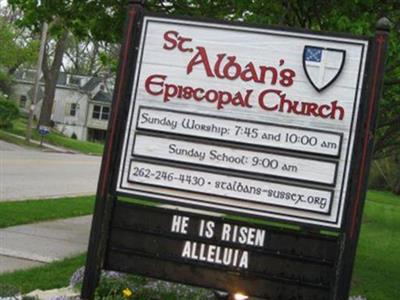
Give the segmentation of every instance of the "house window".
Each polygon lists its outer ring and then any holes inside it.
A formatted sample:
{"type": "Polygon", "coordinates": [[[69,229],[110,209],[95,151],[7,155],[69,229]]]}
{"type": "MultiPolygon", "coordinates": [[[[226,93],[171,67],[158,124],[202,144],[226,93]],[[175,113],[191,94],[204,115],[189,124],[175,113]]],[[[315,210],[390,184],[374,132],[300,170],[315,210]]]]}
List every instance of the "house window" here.
{"type": "Polygon", "coordinates": [[[106,106],[96,105],[94,105],[93,109],[92,118],[95,119],[104,120],[108,120],[109,118],[110,111],[110,107],[106,106]]]}
{"type": "Polygon", "coordinates": [[[76,116],[77,104],[75,103],[71,103],[70,108],[70,116],[76,116]]]}
{"type": "Polygon", "coordinates": [[[81,86],[81,78],[73,76],[71,76],[69,80],[69,83],[70,85],[81,86]]]}
{"type": "Polygon", "coordinates": [[[102,107],[98,105],[94,105],[92,116],[92,118],[96,119],[100,119],[101,108],[102,107]]]}
{"type": "Polygon", "coordinates": [[[27,100],[27,97],[25,95],[21,95],[20,98],[19,105],[21,108],[25,108],[27,100]]]}
{"type": "Polygon", "coordinates": [[[34,71],[27,71],[26,70],[24,79],[28,81],[34,81],[36,77],[36,72],[34,71]]]}
{"type": "Polygon", "coordinates": [[[103,107],[101,117],[102,120],[108,120],[109,118],[109,114],[110,108],[108,107],[103,107]]]}

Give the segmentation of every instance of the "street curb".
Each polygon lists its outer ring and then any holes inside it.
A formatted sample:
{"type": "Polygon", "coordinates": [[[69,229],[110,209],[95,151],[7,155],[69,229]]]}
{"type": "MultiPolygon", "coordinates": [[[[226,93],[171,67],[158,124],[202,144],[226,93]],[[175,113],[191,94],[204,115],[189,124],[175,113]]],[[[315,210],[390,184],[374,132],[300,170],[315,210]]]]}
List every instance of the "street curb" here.
{"type": "MultiPolygon", "coordinates": [[[[80,152],[64,148],[56,146],[46,143],[42,143],[42,144],[38,141],[32,139],[31,138],[30,143],[41,146],[41,147],[46,148],[41,150],[47,151],[45,149],[49,150],[53,152],[68,154],[81,154],[80,152]]],[[[7,132],[5,132],[7,135],[12,136],[19,139],[24,140],[25,140],[25,137],[7,132]]]]}
{"type": "Polygon", "coordinates": [[[87,197],[91,196],[95,197],[95,193],[78,193],[74,194],[54,195],[42,196],[39,198],[12,198],[4,199],[0,198],[0,203],[7,202],[19,202],[28,201],[47,200],[56,200],[60,198],[70,198],[83,197],[87,197]]]}
{"type": "Polygon", "coordinates": [[[51,257],[38,255],[36,254],[28,253],[21,251],[8,249],[6,248],[0,248],[0,255],[15,258],[28,260],[37,262],[48,263],[54,262],[58,260],[58,259],[51,257]]]}

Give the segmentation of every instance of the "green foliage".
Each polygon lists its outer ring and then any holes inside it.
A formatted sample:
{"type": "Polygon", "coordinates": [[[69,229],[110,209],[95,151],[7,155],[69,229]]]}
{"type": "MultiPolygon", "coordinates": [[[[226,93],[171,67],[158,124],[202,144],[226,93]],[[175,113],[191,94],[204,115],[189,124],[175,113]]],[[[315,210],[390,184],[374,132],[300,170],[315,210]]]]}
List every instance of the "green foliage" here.
{"type": "MultiPolygon", "coordinates": [[[[44,142],[57,146],[61,147],[75,151],[87,154],[98,155],[102,155],[104,146],[102,144],[84,141],[74,139],[65,136],[53,129],[50,134],[45,137],[44,142]]],[[[13,127],[5,130],[6,132],[20,136],[24,136],[26,131],[27,123],[27,119],[22,117],[13,122],[13,127]]],[[[34,130],[32,136],[33,139],[37,141],[41,141],[41,137],[36,130],[34,130]]]]}
{"type": "MultiPolygon", "coordinates": [[[[383,15],[391,21],[391,30],[389,36],[389,46],[382,99],[381,97],[379,104],[378,125],[376,130],[374,156],[378,159],[388,158],[393,164],[393,169],[399,170],[400,144],[400,20],[400,2],[396,0],[383,1],[379,0],[329,0],[325,1],[305,0],[289,0],[285,1],[275,0],[270,1],[258,0],[249,1],[245,0],[200,1],[194,0],[179,0],[166,2],[155,0],[150,0],[147,7],[151,10],[160,11],[175,15],[201,16],[229,20],[239,20],[251,24],[267,25],[272,26],[281,25],[320,31],[337,32],[343,32],[373,37],[376,29],[376,23],[383,15]]],[[[400,194],[400,175],[392,171],[387,173],[389,177],[393,175],[394,184],[385,185],[400,194]]],[[[380,180],[385,180],[374,175],[373,181],[380,180]]]]}
{"type": "Polygon", "coordinates": [[[370,191],[368,194],[368,199],[366,203],[360,237],[355,264],[354,275],[353,273],[352,295],[362,295],[368,299],[385,300],[400,299],[400,287],[398,283],[398,278],[400,278],[400,270],[399,266],[400,258],[400,253],[398,250],[400,246],[400,198],[390,193],[386,192],[370,191]]]}
{"type": "MultiPolygon", "coordinates": [[[[362,295],[368,299],[387,300],[400,299],[400,289],[396,279],[400,277],[400,269],[398,265],[400,254],[398,250],[400,246],[400,197],[387,192],[369,191],[363,221],[357,253],[351,295],[362,295]]],[[[204,299],[205,290],[188,288],[181,285],[170,285],[160,282],[155,285],[145,279],[135,276],[129,276],[116,283],[114,279],[103,279],[96,295],[107,297],[102,299],[148,300],[152,299],[175,300],[187,300],[204,299]],[[131,297],[121,298],[123,290],[129,287],[133,292],[131,297]]],[[[85,256],[81,255],[77,257],[35,268],[0,275],[0,282],[4,285],[16,286],[23,294],[38,288],[43,290],[63,287],[68,285],[70,278],[75,271],[84,264],[85,256]]],[[[0,206],[0,212],[4,211],[0,206]]]]}
{"type": "MultiPolygon", "coordinates": [[[[98,155],[102,155],[104,146],[102,144],[91,142],[78,140],[67,137],[54,131],[46,137],[44,141],[51,144],[69,149],[83,153],[87,154],[98,155]]],[[[40,139],[35,137],[38,141],[40,139]]]]}
{"type": "Polygon", "coordinates": [[[12,127],[14,121],[18,118],[19,114],[19,110],[15,102],[8,100],[3,96],[0,93],[0,129],[8,129],[12,127]]]}
{"type": "MultiPolygon", "coordinates": [[[[151,11],[162,12],[173,15],[182,15],[241,21],[251,24],[279,25],[337,32],[347,32],[359,35],[373,36],[377,20],[382,16],[388,17],[392,24],[392,30],[390,34],[388,60],[383,97],[380,103],[380,109],[376,139],[375,156],[379,157],[390,156],[400,151],[400,93],[400,30],[400,2],[396,0],[385,1],[381,0],[329,0],[325,1],[305,0],[270,1],[258,0],[178,0],[170,1],[148,0],[145,7],[151,11]]],[[[98,41],[116,42],[121,40],[123,23],[126,16],[126,10],[127,0],[111,1],[107,0],[83,1],[44,0],[39,7],[36,0],[8,0],[10,5],[23,11],[24,17],[18,21],[20,25],[39,31],[42,22],[47,20],[51,25],[50,33],[54,36],[60,36],[64,30],[70,31],[79,39],[90,37],[98,41]]],[[[99,56],[102,63],[111,66],[116,64],[104,53],[99,56]]]]}
{"type": "Polygon", "coordinates": [[[31,143],[26,141],[24,137],[17,137],[11,134],[4,130],[1,130],[0,128],[0,140],[5,141],[12,144],[23,146],[39,148],[40,146],[36,144],[31,143]]]}
{"type": "Polygon", "coordinates": [[[372,162],[371,169],[369,173],[368,183],[368,187],[372,189],[379,190],[389,190],[389,185],[386,179],[385,180],[385,175],[382,174],[383,170],[382,169],[382,161],[381,161],[376,160],[372,162]]]}
{"type": "Polygon", "coordinates": [[[369,178],[369,187],[374,189],[391,191],[396,194],[400,196],[400,154],[392,156],[373,161],[369,178]]]}
{"type": "Polygon", "coordinates": [[[325,1],[305,0],[289,0],[285,1],[275,0],[268,1],[260,0],[225,0],[217,1],[207,0],[203,1],[193,0],[160,1],[155,0],[149,0],[147,5],[150,10],[164,12],[175,15],[200,16],[229,20],[239,20],[250,24],[287,26],[323,31],[352,33],[358,35],[374,36],[375,26],[380,17],[385,16],[390,20],[392,26],[389,38],[389,50],[384,85],[383,96],[380,102],[380,111],[378,117],[378,125],[376,137],[375,157],[382,157],[391,156],[400,152],[400,102],[400,2],[396,0],[385,1],[381,0],[329,0],[325,1]]]}
{"type": "Polygon", "coordinates": [[[99,58],[102,65],[108,68],[114,73],[116,73],[117,72],[118,62],[115,57],[116,56],[110,55],[111,54],[105,52],[101,52],[100,54],[99,52],[99,58]]]}
{"type": "Polygon", "coordinates": [[[18,19],[16,23],[21,27],[28,28],[35,33],[39,33],[45,21],[48,25],[47,38],[48,42],[45,51],[45,58],[42,65],[43,75],[45,82],[44,97],[41,108],[39,124],[48,126],[51,122],[51,114],[54,102],[54,94],[57,80],[63,60],[68,38],[71,33],[78,41],[91,38],[104,41],[115,42],[121,35],[122,25],[126,11],[126,1],[113,1],[107,0],[85,1],[43,0],[40,6],[38,0],[9,0],[8,3],[14,9],[22,12],[22,17],[18,19]],[[49,56],[51,47],[53,50],[49,56]]]}
{"type": "Polygon", "coordinates": [[[210,299],[211,291],[204,289],[192,287],[180,284],[156,280],[148,280],[143,277],[130,275],[117,278],[111,278],[103,275],[96,291],[95,300],[152,300],[156,299],[171,300],[199,300],[210,299]]]}
{"type": "Polygon", "coordinates": [[[22,27],[29,28],[36,32],[40,32],[42,22],[50,23],[49,29],[50,35],[54,37],[60,37],[64,31],[68,31],[74,34],[75,38],[82,39],[90,37],[99,40],[114,42],[119,40],[126,11],[126,5],[127,1],[112,1],[108,0],[86,1],[43,0],[40,6],[37,0],[9,0],[8,3],[15,9],[20,9],[23,13],[23,17],[18,21],[18,25],[22,27]]]}
{"type": "Polygon", "coordinates": [[[12,25],[7,23],[0,17],[0,90],[7,94],[11,94],[11,86],[12,74],[20,65],[24,64],[29,65],[36,60],[38,48],[38,41],[27,41],[24,39],[19,41],[16,30],[12,25]]]}
{"type": "Polygon", "coordinates": [[[3,67],[12,67],[17,66],[23,63],[31,63],[35,62],[39,45],[37,41],[19,41],[16,32],[15,34],[16,29],[11,24],[7,23],[1,18],[0,19],[0,61],[3,67]]]}
{"type": "Polygon", "coordinates": [[[5,72],[2,72],[1,69],[1,65],[0,68],[0,93],[2,93],[8,95],[12,94],[12,79],[10,75],[5,72]]]}
{"type": "Polygon", "coordinates": [[[102,277],[100,281],[99,285],[96,291],[95,299],[124,300],[125,298],[123,292],[124,290],[129,289],[129,291],[135,290],[134,286],[137,286],[137,283],[142,284],[141,279],[138,283],[135,276],[129,276],[121,278],[112,278],[102,277]]]}
{"type": "MultiPolygon", "coordinates": [[[[374,154],[376,158],[395,157],[399,155],[400,149],[400,95],[400,29],[400,2],[396,0],[329,0],[325,1],[305,0],[289,0],[285,1],[275,0],[268,1],[260,0],[178,0],[170,1],[148,0],[145,7],[149,10],[174,15],[180,15],[212,18],[226,20],[243,21],[249,24],[290,26],[320,31],[345,32],[373,37],[376,23],[380,17],[385,16],[390,19],[392,29],[389,38],[389,49],[383,94],[380,104],[374,154]]],[[[107,0],[83,1],[44,0],[38,8],[36,0],[8,0],[10,5],[23,11],[24,17],[18,21],[20,25],[31,28],[38,31],[42,22],[47,20],[51,25],[50,33],[56,37],[61,35],[63,31],[67,30],[73,33],[77,39],[90,38],[100,41],[116,42],[121,40],[123,23],[126,16],[126,8],[127,0],[111,1],[107,0]]],[[[99,58],[102,64],[116,71],[116,61],[106,53],[100,53],[99,58]]]]}
{"type": "Polygon", "coordinates": [[[70,277],[76,269],[83,265],[85,261],[85,255],[79,255],[79,256],[67,259],[42,266],[33,268],[26,270],[21,270],[13,272],[0,274],[0,282],[5,285],[10,285],[15,286],[23,293],[27,293],[37,289],[46,290],[64,287],[68,285],[70,277]]]}
{"type": "Polygon", "coordinates": [[[36,200],[18,201],[12,201],[0,202],[0,228],[43,221],[87,215],[91,214],[93,212],[94,202],[94,196],[84,196],[80,197],[36,200]]]}
{"type": "Polygon", "coordinates": [[[19,293],[19,289],[12,285],[4,284],[0,283],[0,299],[2,298],[6,298],[12,300],[17,300],[17,296],[19,293]]]}

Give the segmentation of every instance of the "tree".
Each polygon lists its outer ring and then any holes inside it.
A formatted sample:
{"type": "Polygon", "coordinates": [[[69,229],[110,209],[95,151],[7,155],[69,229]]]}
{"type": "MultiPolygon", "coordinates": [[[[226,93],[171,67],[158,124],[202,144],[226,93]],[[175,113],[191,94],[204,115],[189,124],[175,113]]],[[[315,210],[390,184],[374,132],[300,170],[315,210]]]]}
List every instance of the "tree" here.
{"type": "Polygon", "coordinates": [[[91,1],[69,0],[52,0],[42,1],[42,5],[38,5],[38,1],[34,0],[8,0],[14,10],[18,10],[22,12],[22,17],[18,21],[18,25],[22,27],[29,28],[35,33],[39,32],[43,22],[49,23],[49,34],[48,45],[45,52],[45,59],[42,66],[44,81],[44,99],[42,105],[39,124],[49,126],[51,122],[51,115],[54,99],[57,81],[67,44],[68,39],[71,34],[78,40],[89,38],[99,41],[115,41],[121,30],[125,12],[126,1],[117,1],[105,0],[91,1]]]}
{"type": "MultiPolygon", "coordinates": [[[[205,16],[228,20],[238,20],[256,24],[277,25],[336,32],[349,32],[355,34],[373,36],[375,29],[375,25],[381,16],[386,16],[391,22],[392,28],[389,38],[389,50],[384,81],[383,95],[379,107],[378,122],[375,139],[374,155],[376,159],[388,158],[395,165],[394,170],[400,170],[400,24],[400,2],[396,0],[329,0],[325,1],[305,0],[273,0],[269,1],[257,0],[223,0],[219,1],[209,0],[186,0],[164,1],[153,0],[148,2],[148,7],[153,10],[165,12],[169,14],[184,15],[205,16]]],[[[393,191],[400,194],[400,172],[391,172],[395,177],[392,186],[393,191]]]]}
{"type": "Polygon", "coordinates": [[[66,73],[100,77],[104,79],[115,77],[116,66],[119,54],[119,47],[117,44],[87,39],[81,41],[72,36],[68,41],[62,68],[66,73]]]}
{"type": "Polygon", "coordinates": [[[400,194],[400,172],[396,172],[400,167],[400,65],[400,2],[394,0],[390,1],[380,1],[360,0],[348,1],[344,0],[338,1],[322,1],[288,0],[277,2],[273,5],[268,5],[262,1],[252,1],[248,9],[253,13],[244,14],[244,19],[251,22],[270,22],[282,25],[296,26],[309,29],[331,31],[350,32],[355,34],[373,36],[375,29],[375,23],[380,17],[385,16],[392,22],[392,28],[389,38],[389,50],[382,98],[379,104],[378,122],[375,139],[374,155],[376,159],[388,158],[394,168],[390,173],[394,177],[390,187],[393,192],[400,194]]]}
{"type": "MultiPolygon", "coordinates": [[[[219,19],[242,21],[249,23],[258,24],[291,26],[316,30],[347,32],[364,35],[373,35],[376,21],[383,16],[388,17],[392,24],[392,30],[390,34],[390,45],[384,84],[384,92],[381,100],[374,154],[376,158],[392,157],[400,155],[400,15],[400,2],[396,0],[328,0],[324,1],[306,0],[272,0],[268,1],[260,0],[148,0],[146,6],[151,11],[162,12],[173,15],[202,16],[219,19]]],[[[63,32],[71,32],[80,40],[88,38],[98,41],[117,42],[122,38],[122,25],[125,17],[127,0],[102,0],[90,1],[68,0],[52,0],[37,8],[35,0],[8,0],[12,6],[21,10],[24,16],[19,24],[38,29],[41,22],[46,21],[54,24],[50,34],[57,42],[63,43],[63,32]]],[[[45,95],[46,101],[51,102],[51,89],[55,81],[59,67],[58,63],[48,69],[55,71],[48,78],[49,82],[46,86],[45,95]]],[[[59,58],[65,49],[65,41],[55,52],[54,57],[59,58]]],[[[50,116],[45,117],[49,122],[50,116]]]]}
{"type": "Polygon", "coordinates": [[[153,10],[165,12],[169,14],[199,16],[204,16],[228,20],[240,20],[250,23],[259,24],[289,26],[314,30],[320,30],[336,32],[349,32],[355,34],[373,36],[377,19],[383,16],[388,17],[392,24],[392,29],[389,40],[390,44],[385,77],[383,95],[381,101],[374,154],[376,158],[391,156],[400,152],[400,27],[400,2],[396,0],[329,0],[325,1],[305,0],[273,0],[269,1],[257,0],[236,0],[232,1],[226,0],[217,1],[213,0],[186,0],[164,1],[153,0],[148,2],[148,7],[153,10]]]}
{"type": "Polygon", "coordinates": [[[28,41],[24,40],[23,41],[19,40],[15,29],[9,24],[4,21],[3,17],[0,17],[0,91],[7,95],[11,95],[11,78],[18,67],[24,64],[29,65],[33,63],[37,55],[38,43],[33,40],[28,41]]]}

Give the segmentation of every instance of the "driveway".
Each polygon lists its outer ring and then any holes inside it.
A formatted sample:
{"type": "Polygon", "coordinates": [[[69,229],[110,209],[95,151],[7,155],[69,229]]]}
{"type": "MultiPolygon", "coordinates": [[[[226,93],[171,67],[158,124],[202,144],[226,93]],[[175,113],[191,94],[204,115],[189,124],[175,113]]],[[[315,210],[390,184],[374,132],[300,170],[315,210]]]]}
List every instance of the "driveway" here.
{"type": "Polygon", "coordinates": [[[10,144],[0,140],[0,201],[32,199],[95,194],[97,185],[101,161],[101,157],[78,154],[72,154],[49,152],[22,147],[10,144]]]}

